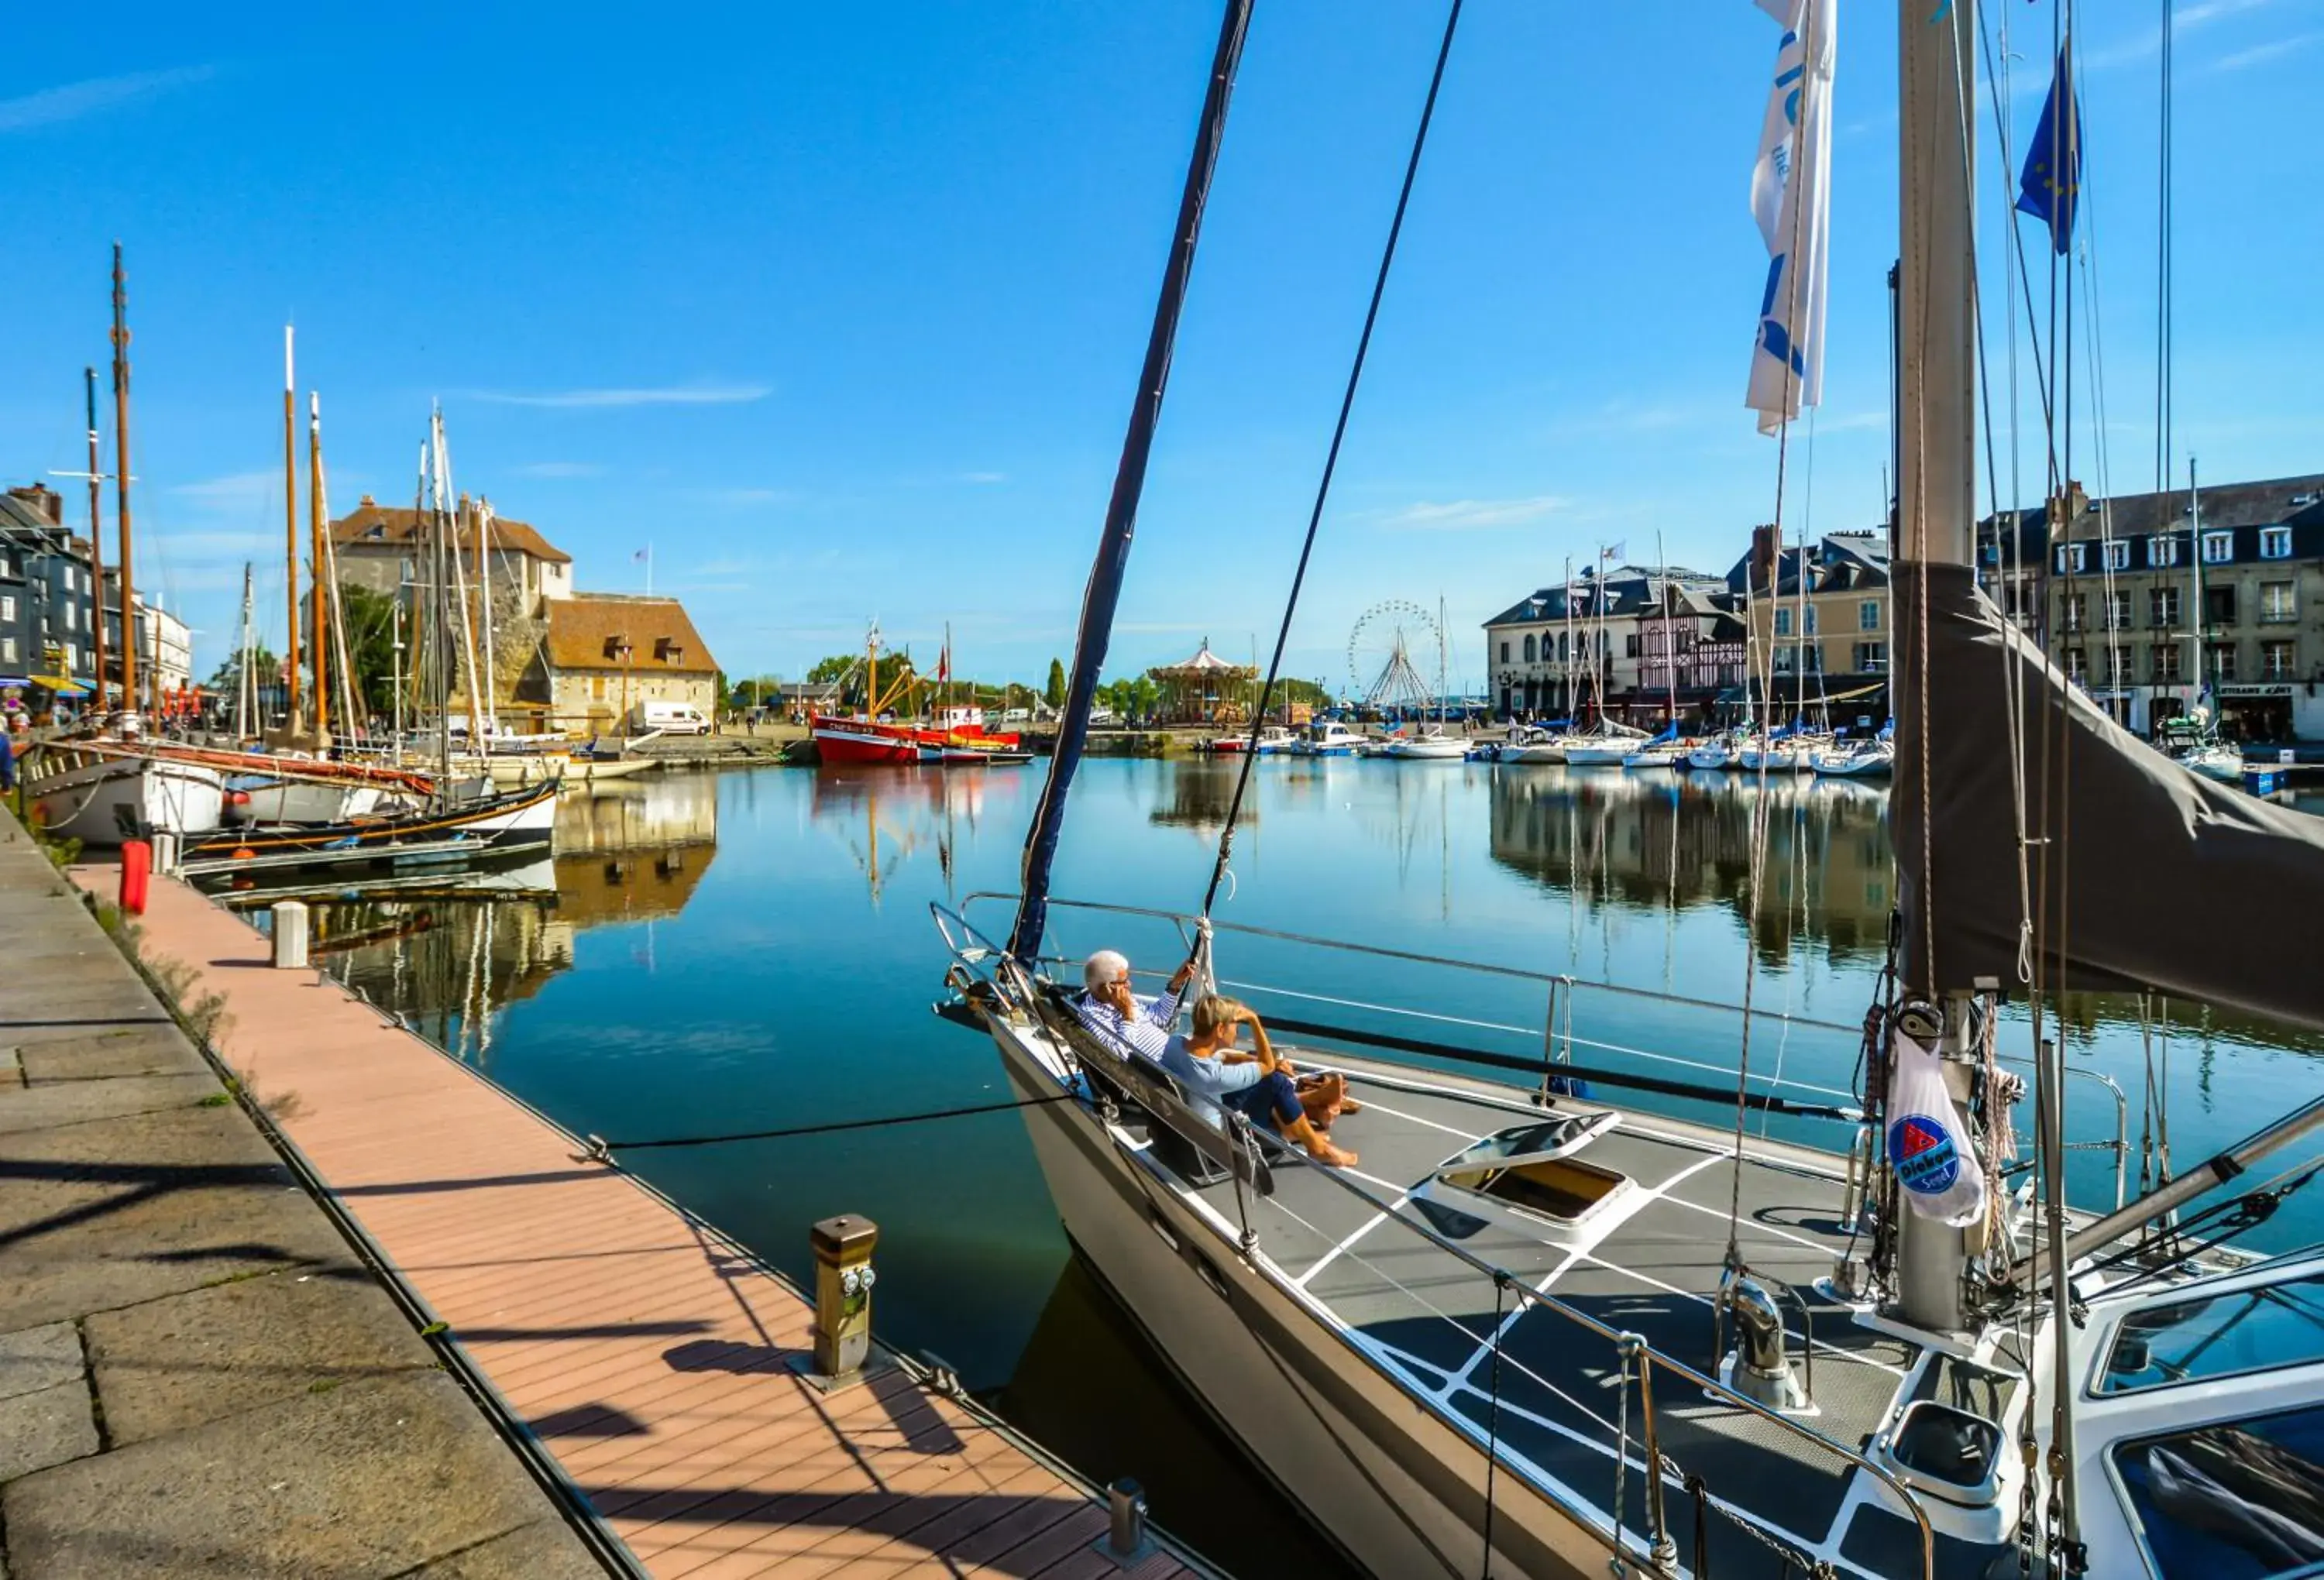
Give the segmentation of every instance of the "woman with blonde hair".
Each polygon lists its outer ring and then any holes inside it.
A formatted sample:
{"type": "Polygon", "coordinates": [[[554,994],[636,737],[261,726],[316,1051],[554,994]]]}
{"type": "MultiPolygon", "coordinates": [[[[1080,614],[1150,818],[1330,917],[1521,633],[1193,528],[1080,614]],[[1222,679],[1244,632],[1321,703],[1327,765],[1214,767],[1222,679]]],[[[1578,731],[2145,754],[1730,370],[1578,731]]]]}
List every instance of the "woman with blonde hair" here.
{"type": "Polygon", "coordinates": [[[1358,1154],[1335,1146],[1323,1132],[1336,1114],[1359,1107],[1347,1099],[1344,1078],[1335,1073],[1314,1079],[1304,1089],[1296,1083],[1290,1061],[1275,1054],[1259,1017],[1245,1005],[1223,995],[1211,994],[1194,1004],[1192,1035],[1171,1038],[1160,1061],[1205,1117],[1217,1121],[1219,1107],[1230,1107],[1303,1147],[1313,1160],[1334,1166],[1352,1166],[1358,1154]],[[1256,1052],[1246,1052],[1238,1046],[1240,1028],[1246,1024],[1252,1029],[1256,1052]]]}

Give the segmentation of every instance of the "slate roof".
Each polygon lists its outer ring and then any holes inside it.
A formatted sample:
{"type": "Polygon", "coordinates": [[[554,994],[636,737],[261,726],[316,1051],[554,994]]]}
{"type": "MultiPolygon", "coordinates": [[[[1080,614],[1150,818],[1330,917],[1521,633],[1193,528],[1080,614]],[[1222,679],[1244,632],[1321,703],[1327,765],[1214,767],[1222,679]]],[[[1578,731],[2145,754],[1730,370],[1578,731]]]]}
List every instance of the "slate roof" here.
{"type": "Polygon", "coordinates": [[[638,595],[580,594],[571,598],[545,600],[548,627],[542,648],[553,670],[619,670],[625,665],[618,648],[625,642],[632,651],[626,664],[632,673],[714,674],[719,667],[678,600],[638,595]]]}
{"type": "MultiPolygon", "coordinates": [[[[2246,482],[2202,486],[2198,496],[2202,524],[2208,529],[2280,525],[2324,518],[2324,473],[2246,482]]],[[[2188,491],[2182,489],[2113,497],[2106,512],[2086,508],[2065,525],[2066,542],[2099,540],[2109,522],[2116,538],[2143,537],[2173,529],[2185,530],[2190,525],[2188,491]]]]}
{"type": "MultiPolygon", "coordinates": [[[[401,547],[411,544],[418,536],[423,518],[415,509],[380,506],[368,495],[364,495],[352,512],[330,524],[334,545],[358,547],[383,545],[401,547]]],[[[573,556],[549,544],[538,530],[527,523],[497,516],[491,528],[494,545],[499,549],[521,553],[548,563],[570,564],[573,556]]]]}
{"type": "MultiPolygon", "coordinates": [[[[1572,585],[1573,616],[1621,618],[1658,609],[1665,580],[1684,598],[1714,594],[1721,589],[1719,577],[1680,566],[1664,568],[1623,565],[1598,578],[1586,567],[1575,574],[1572,585]]],[[[1483,623],[1484,629],[1566,619],[1567,584],[1561,583],[1543,588],[1483,623]]]]}

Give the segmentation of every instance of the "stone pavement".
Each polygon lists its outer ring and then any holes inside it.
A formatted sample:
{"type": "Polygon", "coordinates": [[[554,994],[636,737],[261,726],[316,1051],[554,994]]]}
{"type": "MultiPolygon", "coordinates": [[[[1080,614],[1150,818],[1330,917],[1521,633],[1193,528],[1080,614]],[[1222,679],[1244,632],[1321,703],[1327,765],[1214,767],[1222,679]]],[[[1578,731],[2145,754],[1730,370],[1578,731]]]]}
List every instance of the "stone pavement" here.
{"type": "Polygon", "coordinates": [[[282,1161],[14,817],[0,813],[0,1580],[132,1580],[138,1576],[590,1580],[605,1573],[498,1432],[282,1161]]]}

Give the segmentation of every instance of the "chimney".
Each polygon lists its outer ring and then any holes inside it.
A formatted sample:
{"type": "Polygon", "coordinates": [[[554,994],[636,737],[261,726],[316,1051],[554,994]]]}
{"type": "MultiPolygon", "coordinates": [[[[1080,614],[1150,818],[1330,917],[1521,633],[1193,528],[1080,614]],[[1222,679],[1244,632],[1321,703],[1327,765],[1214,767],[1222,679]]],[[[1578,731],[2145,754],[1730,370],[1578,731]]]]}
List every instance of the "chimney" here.
{"type": "Polygon", "coordinates": [[[9,488],[8,495],[28,505],[42,520],[50,525],[60,526],[63,525],[63,502],[60,494],[38,482],[31,485],[9,488]]]}
{"type": "Polygon", "coordinates": [[[1774,524],[1757,526],[1753,530],[1749,578],[1749,583],[1756,589],[1772,590],[1775,584],[1775,569],[1778,553],[1774,524]]]}
{"type": "Polygon", "coordinates": [[[376,509],[376,504],[373,496],[366,492],[362,494],[358,501],[358,510],[376,509]]]}

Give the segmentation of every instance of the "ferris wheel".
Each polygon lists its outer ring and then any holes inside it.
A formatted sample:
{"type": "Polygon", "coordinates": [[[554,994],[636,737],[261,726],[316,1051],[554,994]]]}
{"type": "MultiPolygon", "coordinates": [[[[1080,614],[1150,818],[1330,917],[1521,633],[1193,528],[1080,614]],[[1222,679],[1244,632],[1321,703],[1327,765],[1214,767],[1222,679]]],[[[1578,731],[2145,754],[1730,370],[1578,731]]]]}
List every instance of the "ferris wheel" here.
{"type": "Polygon", "coordinates": [[[1380,709],[1421,708],[1434,701],[1435,687],[1425,677],[1422,666],[1439,663],[1441,634],[1434,615],[1414,601],[1398,599],[1377,603],[1357,619],[1348,641],[1350,697],[1361,703],[1380,709]]]}

